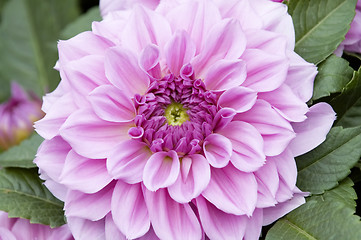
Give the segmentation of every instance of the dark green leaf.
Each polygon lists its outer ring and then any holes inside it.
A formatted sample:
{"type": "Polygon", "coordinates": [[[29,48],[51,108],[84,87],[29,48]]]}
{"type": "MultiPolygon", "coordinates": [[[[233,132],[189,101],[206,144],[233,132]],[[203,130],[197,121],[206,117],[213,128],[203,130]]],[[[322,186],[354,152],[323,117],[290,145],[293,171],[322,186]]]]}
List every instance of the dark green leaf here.
{"type": "Polygon", "coordinates": [[[361,69],[357,72],[355,72],[353,78],[346,86],[343,90],[341,95],[337,97],[330,102],[337,114],[337,118],[336,125],[342,126],[346,128],[349,127],[361,126],[361,69]]]}
{"type": "Polygon", "coordinates": [[[0,210],[8,212],[10,217],[19,217],[29,219],[31,223],[38,223],[48,225],[52,227],[56,227],[64,224],[65,222],[63,208],[63,203],[53,196],[42,183],[38,176],[37,169],[8,168],[0,170],[0,210]]]}
{"type": "Polygon", "coordinates": [[[60,32],[66,24],[74,20],[78,16],[77,1],[71,0],[53,0],[49,1],[39,0],[13,0],[7,2],[3,9],[2,20],[0,28],[0,86],[0,101],[6,99],[9,95],[9,85],[10,81],[17,81],[27,89],[33,91],[40,96],[49,91],[54,89],[59,80],[59,75],[53,68],[57,59],[57,42],[60,32]]]}
{"type": "Polygon", "coordinates": [[[350,24],[355,14],[355,7],[357,0],[289,0],[289,12],[292,17],[295,29],[296,37],[295,51],[308,61],[317,64],[324,60],[335,51],[338,46],[343,40],[350,26],[350,24]]]}
{"type": "Polygon", "coordinates": [[[66,28],[62,31],[61,36],[62,39],[68,39],[84,31],[92,30],[91,29],[91,23],[94,21],[99,21],[102,19],[100,15],[99,7],[93,7],[92,9],[88,10],[88,11],[73,22],[66,26],[66,28]]]}
{"type": "Polygon", "coordinates": [[[17,146],[15,146],[4,152],[0,154],[0,166],[3,167],[13,167],[32,168],[37,166],[33,163],[33,161],[36,153],[39,146],[43,140],[38,134],[34,134],[30,138],[23,141],[17,146]]]}
{"type": "Polygon", "coordinates": [[[329,96],[333,93],[341,92],[345,86],[351,79],[353,75],[353,70],[345,59],[340,58],[334,55],[332,55],[323,62],[318,66],[318,74],[315,79],[313,96],[312,99],[316,100],[322,97],[329,96]]]}
{"type": "Polygon", "coordinates": [[[339,185],[341,186],[327,192],[321,196],[310,197],[306,203],[290,213],[285,217],[281,219],[271,228],[266,237],[266,240],[307,240],[354,240],[361,239],[361,226],[360,217],[353,215],[355,210],[354,210],[356,194],[352,187],[353,184],[351,180],[347,179],[339,185]]]}
{"type": "Polygon", "coordinates": [[[313,150],[301,156],[296,158],[296,160],[298,171],[297,184],[300,189],[306,191],[316,194],[322,193],[327,190],[337,186],[338,182],[346,177],[350,173],[350,169],[357,163],[361,155],[361,127],[343,129],[342,127],[333,127],[327,136],[326,140],[319,146],[313,150]]]}

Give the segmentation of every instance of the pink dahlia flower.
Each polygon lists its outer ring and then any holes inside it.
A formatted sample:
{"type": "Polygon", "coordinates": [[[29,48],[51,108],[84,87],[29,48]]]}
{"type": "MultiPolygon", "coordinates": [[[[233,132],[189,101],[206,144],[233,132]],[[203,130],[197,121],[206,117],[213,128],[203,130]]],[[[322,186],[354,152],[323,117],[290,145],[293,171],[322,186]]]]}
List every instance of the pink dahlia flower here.
{"type": "Polygon", "coordinates": [[[73,240],[71,233],[67,225],[64,225],[58,228],[51,229],[49,226],[38,224],[30,224],[29,220],[18,218],[8,218],[8,213],[0,211],[0,239],[5,240],[50,240],[73,240]]]}
{"type": "Polygon", "coordinates": [[[44,98],[45,117],[36,123],[36,131],[46,139],[39,149],[35,161],[50,190],[65,202],[65,211],[71,231],[76,239],[197,239],[258,239],[262,226],[272,222],[303,203],[305,195],[295,186],[297,171],[294,157],[309,151],[323,141],[336,116],[329,104],[321,103],[309,108],[306,103],[312,95],[314,78],[317,73],[316,66],[306,62],[294,52],[294,34],[292,22],[285,5],[266,0],[205,0],[180,2],[164,1],[154,10],[136,4],[128,11],[112,12],[101,22],[93,22],[92,31],[82,33],[67,41],[60,41],[58,66],[62,79],[58,88],[44,98]]]}
{"type": "Polygon", "coordinates": [[[0,150],[5,150],[14,145],[19,144],[23,140],[33,133],[33,123],[38,120],[44,116],[44,114],[41,110],[41,101],[35,96],[29,96],[24,90],[21,86],[14,82],[11,85],[11,98],[6,102],[0,104],[0,150]]]}
{"type": "Polygon", "coordinates": [[[344,50],[350,52],[361,53],[361,1],[358,1],[356,7],[356,14],[352,22],[349,30],[345,37],[345,40],[343,41],[335,52],[336,55],[341,56],[344,50]]]}

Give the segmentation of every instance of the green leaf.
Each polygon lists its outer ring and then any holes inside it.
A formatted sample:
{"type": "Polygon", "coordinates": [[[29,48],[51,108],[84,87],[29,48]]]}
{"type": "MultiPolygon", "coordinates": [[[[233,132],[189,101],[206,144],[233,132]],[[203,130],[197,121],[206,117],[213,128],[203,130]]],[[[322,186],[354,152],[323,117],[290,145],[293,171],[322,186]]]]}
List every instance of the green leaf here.
{"type": "Polygon", "coordinates": [[[312,99],[316,100],[322,97],[329,96],[333,93],[341,92],[345,86],[351,79],[353,75],[353,69],[349,65],[348,61],[342,58],[338,57],[334,55],[331,55],[323,62],[318,66],[318,74],[315,79],[314,86],[314,90],[312,99]]]}
{"type": "Polygon", "coordinates": [[[62,31],[61,36],[62,39],[68,39],[82,32],[86,31],[91,30],[91,23],[94,21],[99,21],[102,19],[100,14],[99,7],[93,7],[84,14],[82,15],[73,22],[66,26],[66,28],[62,31]]]}
{"type": "Polygon", "coordinates": [[[355,8],[357,0],[289,0],[289,12],[292,17],[295,29],[296,38],[295,51],[307,61],[317,64],[324,60],[335,51],[339,44],[343,41],[355,14],[355,8]]]}
{"type": "Polygon", "coordinates": [[[8,168],[0,170],[0,210],[8,212],[10,217],[17,217],[29,219],[31,223],[38,223],[48,225],[51,227],[56,227],[65,224],[63,208],[63,203],[53,196],[42,183],[37,174],[37,169],[8,168]]]}
{"type": "Polygon", "coordinates": [[[77,1],[71,0],[53,0],[49,1],[39,0],[13,0],[7,2],[3,9],[0,30],[0,86],[0,101],[6,99],[9,95],[9,83],[14,80],[18,82],[27,89],[33,91],[40,96],[49,91],[53,90],[59,82],[59,75],[53,68],[57,59],[57,42],[60,32],[64,26],[75,19],[78,15],[77,1]]]}
{"type": "Polygon", "coordinates": [[[313,150],[301,156],[296,158],[297,167],[298,169],[297,184],[300,189],[316,194],[322,193],[327,190],[337,186],[338,182],[346,177],[350,173],[350,169],[357,163],[361,155],[361,127],[343,129],[342,127],[333,127],[327,136],[326,140],[319,146],[313,150]]]}
{"type": "Polygon", "coordinates": [[[290,213],[285,217],[279,220],[269,231],[265,240],[330,240],[334,239],[351,240],[361,239],[361,225],[360,218],[354,215],[354,209],[356,194],[352,187],[353,183],[350,179],[346,179],[339,187],[327,192],[321,196],[310,197],[306,203],[290,213]]]}
{"type": "Polygon", "coordinates": [[[358,72],[355,72],[352,79],[346,86],[343,90],[340,96],[337,97],[330,102],[337,114],[337,118],[336,125],[346,127],[344,128],[359,126],[361,125],[361,67],[358,72]]]}
{"type": "Polygon", "coordinates": [[[30,138],[23,141],[17,146],[15,146],[0,154],[0,166],[3,167],[13,167],[32,168],[37,166],[33,163],[33,161],[38,148],[43,140],[38,134],[34,133],[30,138]]]}

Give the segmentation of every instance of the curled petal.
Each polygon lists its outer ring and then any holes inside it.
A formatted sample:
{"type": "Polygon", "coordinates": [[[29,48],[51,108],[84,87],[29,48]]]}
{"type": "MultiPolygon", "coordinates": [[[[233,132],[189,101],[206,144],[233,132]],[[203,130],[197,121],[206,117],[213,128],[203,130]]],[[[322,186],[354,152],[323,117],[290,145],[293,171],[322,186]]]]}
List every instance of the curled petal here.
{"type": "Polygon", "coordinates": [[[152,191],[156,191],[160,188],[164,188],[169,186],[173,184],[177,179],[179,174],[180,169],[180,165],[178,156],[175,151],[172,150],[168,152],[157,152],[152,155],[147,162],[144,169],[143,180],[144,185],[146,186],[148,190],[152,191]]]}
{"type": "Polygon", "coordinates": [[[232,150],[231,161],[233,165],[241,171],[250,172],[256,171],[258,169],[263,165],[265,161],[264,146],[262,137],[255,127],[245,122],[239,121],[233,121],[224,128],[217,132],[230,140],[232,144],[232,150]]]}
{"type": "Polygon", "coordinates": [[[230,164],[224,168],[211,168],[211,179],[208,187],[204,190],[202,194],[205,198],[219,209],[226,213],[238,215],[245,215],[251,216],[255,208],[257,200],[257,183],[255,177],[252,173],[245,173],[240,171],[234,167],[230,164]]]}
{"type": "Polygon", "coordinates": [[[172,186],[168,187],[168,191],[171,197],[176,201],[180,203],[187,203],[198,196],[207,186],[210,180],[210,169],[208,161],[202,155],[198,154],[187,156],[182,158],[181,163],[180,173],[176,181],[172,186]]]}
{"type": "Polygon", "coordinates": [[[160,189],[155,192],[151,192],[145,189],[144,190],[144,195],[145,199],[148,209],[151,222],[154,230],[157,236],[161,239],[188,240],[192,240],[201,239],[202,235],[201,227],[195,214],[191,208],[189,204],[181,204],[175,201],[170,197],[165,189],[160,189]]]}
{"type": "Polygon", "coordinates": [[[217,113],[213,121],[213,130],[216,132],[227,126],[233,119],[233,117],[236,115],[236,111],[232,108],[221,108],[217,113]]]}
{"type": "Polygon", "coordinates": [[[118,180],[113,193],[111,204],[112,214],[115,223],[120,230],[126,237],[128,239],[134,239],[142,236],[147,233],[150,227],[150,222],[146,205],[144,199],[141,186],[140,184],[133,184],[131,185],[118,180]]]}
{"type": "Polygon", "coordinates": [[[227,138],[219,134],[210,134],[204,141],[203,146],[203,150],[206,158],[211,166],[218,168],[221,168],[227,165],[230,159],[232,152],[232,145],[231,141],[227,138]]]}
{"type": "Polygon", "coordinates": [[[335,113],[330,105],[326,103],[319,103],[312,106],[307,114],[306,113],[307,118],[305,121],[298,123],[293,123],[292,126],[297,135],[295,139],[293,139],[289,146],[294,156],[298,156],[307,152],[311,150],[323,142],[326,138],[326,136],[332,126],[334,121],[336,118],[335,113]]]}
{"type": "Polygon", "coordinates": [[[148,73],[149,75],[150,76],[156,79],[160,79],[162,77],[161,74],[161,70],[159,64],[160,56],[160,52],[159,48],[155,45],[154,44],[150,44],[143,49],[140,56],[139,63],[140,66],[143,71],[148,73]]]}
{"type": "Polygon", "coordinates": [[[143,178],[143,174],[144,168],[147,162],[151,155],[149,149],[146,144],[135,140],[127,140],[129,141],[124,141],[118,145],[115,149],[110,155],[107,160],[107,168],[109,172],[113,177],[117,179],[121,179],[128,183],[134,183],[141,182],[143,178]]]}
{"type": "Polygon", "coordinates": [[[102,85],[91,92],[88,98],[92,106],[94,111],[101,119],[112,122],[125,122],[133,120],[135,117],[135,107],[133,101],[121,90],[111,85],[102,85]]]}
{"type": "Polygon", "coordinates": [[[239,86],[226,90],[222,95],[221,95],[218,101],[218,105],[224,108],[224,107],[233,108],[237,113],[241,113],[247,111],[252,108],[252,107],[255,103],[257,98],[257,93],[253,90],[245,87],[239,86]]]}

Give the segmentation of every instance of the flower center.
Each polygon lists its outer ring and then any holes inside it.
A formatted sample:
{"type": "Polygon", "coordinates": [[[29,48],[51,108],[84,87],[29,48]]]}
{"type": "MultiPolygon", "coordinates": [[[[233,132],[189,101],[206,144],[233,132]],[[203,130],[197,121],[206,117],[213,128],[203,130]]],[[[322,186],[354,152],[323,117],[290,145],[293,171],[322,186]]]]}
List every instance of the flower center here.
{"type": "Polygon", "coordinates": [[[189,117],[187,113],[185,112],[187,111],[183,106],[183,105],[179,103],[174,102],[170,104],[169,104],[165,110],[165,116],[169,125],[175,126],[179,126],[183,124],[184,122],[189,120],[189,117]]]}
{"type": "Polygon", "coordinates": [[[184,74],[177,77],[172,74],[170,74],[161,79],[152,81],[146,94],[142,96],[138,95],[133,96],[137,111],[137,115],[134,121],[135,125],[128,133],[131,137],[147,144],[152,152],[175,150],[180,157],[201,152],[204,139],[213,132],[213,121],[217,112],[217,100],[215,94],[206,90],[203,81],[184,74]]]}

